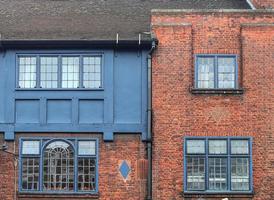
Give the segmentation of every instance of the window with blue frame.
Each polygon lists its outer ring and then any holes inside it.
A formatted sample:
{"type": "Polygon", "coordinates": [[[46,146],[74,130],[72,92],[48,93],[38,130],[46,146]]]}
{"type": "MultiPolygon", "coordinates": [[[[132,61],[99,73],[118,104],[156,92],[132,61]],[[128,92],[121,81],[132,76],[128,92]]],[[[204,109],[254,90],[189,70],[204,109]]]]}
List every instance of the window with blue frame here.
{"type": "Polygon", "coordinates": [[[98,144],[97,140],[71,139],[66,140],[58,139],[21,139],[20,158],[20,177],[19,182],[20,191],[27,192],[66,192],[70,193],[81,192],[97,192],[98,176],[98,155],[98,144]]]}
{"type": "Polygon", "coordinates": [[[206,137],[208,138],[197,137],[185,138],[185,151],[184,156],[185,168],[184,172],[185,182],[185,192],[252,192],[252,178],[251,173],[252,171],[251,138],[228,138],[224,137],[220,138],[206,137]]]}
{"type": "Polygon", "coordinates": [[[102,55],[47,55],[39,54],[41,55],[18,55],[18,88],[46,88],[44,89],[52,88],[50,89],[59,88],[82,88],[95,89],[102,88],[102,55]]]}
{"type": "Polygon", "coordinates": [[[238,87],[237,84],[238,75],[237,74],[237,56],[233,55],[197,55],[196,58],[195,87],[197,88],[204,89],[235,89],[238,87]]]}

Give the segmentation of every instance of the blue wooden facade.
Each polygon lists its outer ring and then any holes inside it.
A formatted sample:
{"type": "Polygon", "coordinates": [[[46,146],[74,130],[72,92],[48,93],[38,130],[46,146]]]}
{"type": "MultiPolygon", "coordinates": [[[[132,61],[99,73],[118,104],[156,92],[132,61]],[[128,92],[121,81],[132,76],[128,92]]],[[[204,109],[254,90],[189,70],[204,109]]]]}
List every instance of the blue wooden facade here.
{"type": "Polygon", "coordinates": [[[147,50],[125,50],[99,49],[97,50],[6,50],[0,52],[0,132],[3,132],[6,140],[14,140],[16,132],[36,133],[40,132],[47,133],[69,132],[70,133],[102,133],[104,140],[109,141],[113,140],[113,133],[133,133],[142,134],[142,139],[146,140],[147,117],[146,113],[147,109],[147,50]],[[68,55],[72,54],[83,55],[102,55],[102,88],[96,89],[87,89],[83,88],[69,89],[52,89],[34,88],[26,89],[18,88],[18,56],[23,55],[50,55],[48,54],[68,55]]]}

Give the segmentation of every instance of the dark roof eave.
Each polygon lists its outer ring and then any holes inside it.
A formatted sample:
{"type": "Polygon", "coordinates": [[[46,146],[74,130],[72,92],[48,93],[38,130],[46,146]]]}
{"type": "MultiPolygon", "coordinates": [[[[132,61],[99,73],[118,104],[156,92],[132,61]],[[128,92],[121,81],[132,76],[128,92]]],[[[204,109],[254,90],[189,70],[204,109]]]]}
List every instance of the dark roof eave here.
{"type": "Polygon", "coordinates": [[[1,40],[0,43],[0,48],[3,49],[99,49],[150,49],[153,39],[148,39],[146,40],[119,40],[118,42],[115,40],[1,40]]]}

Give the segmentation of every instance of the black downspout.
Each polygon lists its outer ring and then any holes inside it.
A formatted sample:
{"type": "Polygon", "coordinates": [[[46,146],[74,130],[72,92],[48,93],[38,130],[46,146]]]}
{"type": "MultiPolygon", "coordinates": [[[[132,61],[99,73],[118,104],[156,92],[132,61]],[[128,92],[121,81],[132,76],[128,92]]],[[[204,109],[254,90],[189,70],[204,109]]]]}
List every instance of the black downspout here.
{"type": "Polygon", "coordinates": [[[147,196],[146,200],[152,200],[152,54],[156,47],[156,40],[157,39],[153,38],[151,48],[148,54],[147,60],[148,70],[148,88],[147,86],[148,91],[148,95],[147,122],[148,123],[147,130],[147,149],[148,165],[147,184],[147,196]]]}

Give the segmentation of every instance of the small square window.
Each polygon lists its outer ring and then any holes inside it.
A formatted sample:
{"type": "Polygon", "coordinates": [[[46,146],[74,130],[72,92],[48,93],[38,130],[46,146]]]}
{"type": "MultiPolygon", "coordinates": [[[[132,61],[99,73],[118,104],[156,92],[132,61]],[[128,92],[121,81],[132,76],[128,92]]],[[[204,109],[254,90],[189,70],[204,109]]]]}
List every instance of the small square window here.
{"type": "Polygon", "coordinates": [[[35,155],[40,154],[40,142],[38,141],[23,141],[22,144],[22,154],[29,155],[35,155]]]}
{"type": "Polygon", "coordinates": [[[79,141],[79,144],[78,142],[79,147],[77,148],[79,148],[78,153],[80,155],[95,155],[96,153],[96,142],[94,141],[79,141]]]}
{"type": "Polygon", "coordinates": [[[231,140],[231,154],[248,154],[249,152],[249,144],[248,140],[231,140]]]}
{"type": "Polygon", "coordinates": [[[209,154],[227,154],[227,141],[225,140],[209,140],[209,154]]]}
{"type": "Polygon", "coordinates": [[[205,154],[205,141],[203,140],[187,140],[187,154],[205,154]]]}
{"type": "Polygon", "coordinates": [[[195,80],[196,88],[203,89],[233,89],[237,88],[237,64],[236,56],[230,55],[198,55],[196,59],[196,76],[195,80]]]}

